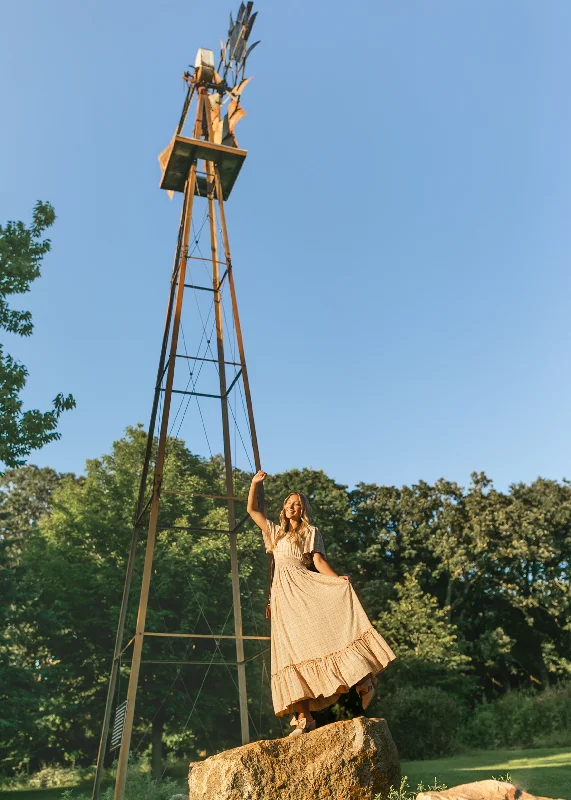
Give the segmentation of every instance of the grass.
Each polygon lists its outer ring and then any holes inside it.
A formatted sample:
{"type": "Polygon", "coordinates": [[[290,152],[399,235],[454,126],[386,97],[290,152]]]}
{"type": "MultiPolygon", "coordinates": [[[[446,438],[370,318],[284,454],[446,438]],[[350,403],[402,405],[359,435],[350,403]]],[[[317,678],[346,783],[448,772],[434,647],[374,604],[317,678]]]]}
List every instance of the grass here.
{"type": "Polygon", "coordinates": [[[416,786],[419,782],[430,783],[436,778],[450,787],[460,784],[502,776],[509,773],[513,782],[521,786],[531,793],[553,798],[561,798],[571,800],[571,752],[568,747],[555,749],[487,751],[428,761],[402,762],[402,773],[408,777],[409,786],[416,786]]]}
{"type": "MultiPolygon", "coordinates": [[[[571,799],[571,750],[567,748],[550,749],[485,751],[428,761],[402,762],[402,773],[407,776],[409,788],[416,787],[418,783],[431,784],[436,780],[451,787],[464,783],[504,776],[509,773],[513,782],[518,784],[531,793],[553,798],[571,799]]],[[[23,788],[0,792],[0,800],[59,800],[64,792],[70,792],[70,788],[61,786],[54,788],[23,788]]],[[[71,798],[91,796],[92,782],[82,781],[71,789],[71,798]]],[[[184,792],[185,780],[181,780],[180,792],[184,792]]],[[[104,782],[109,785],[108,778],[104,782]]]]}

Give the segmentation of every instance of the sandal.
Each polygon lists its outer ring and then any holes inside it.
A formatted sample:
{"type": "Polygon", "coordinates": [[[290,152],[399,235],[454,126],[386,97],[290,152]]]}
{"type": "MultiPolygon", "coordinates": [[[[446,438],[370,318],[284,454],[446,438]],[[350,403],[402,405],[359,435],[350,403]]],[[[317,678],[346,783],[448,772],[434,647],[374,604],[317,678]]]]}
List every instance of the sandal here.
{"type": "Polygon", "coordinates": [[[375,684],[378,682],[376,678],[369,676],[365,682],[356,685],[357,694],[361,697],[363,711],[364,709],[365,711],[370,704],[375,694],[375,684]]]}
{"type": "Polygon", "coordinates": [[[300,735],[315,730],[316,726],[316,722],[314,718],[311,723],[308,723],[306,718],[296,719],[295,715],[291,720],[290,725],[295,726],[295,730],[287,735],[291,737],[300,735]]]}

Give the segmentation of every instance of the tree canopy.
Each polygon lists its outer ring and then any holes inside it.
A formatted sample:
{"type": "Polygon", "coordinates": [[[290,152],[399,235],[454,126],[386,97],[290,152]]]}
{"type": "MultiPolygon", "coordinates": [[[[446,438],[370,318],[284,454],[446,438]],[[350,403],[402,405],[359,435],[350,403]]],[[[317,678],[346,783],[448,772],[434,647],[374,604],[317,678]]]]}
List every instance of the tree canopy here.
{"type": "MultiPolygon", "coordinates": [[[[34,208],[31,225],[27,226],[21,221],[9,221],[4,226],[0,225],[0,328],[10,333],[22,336],[30,336],[33,331],[32,312],[10,308],[8,297],[27,293],[30,289],[32,282],[40,276],[42,260],[51,247],[50,239],[42,239],[43,232],[54,223],[56,216],[51,204],[38,201],[34,208]]],[[[23,402],[20,396],[25,386],[28,375],[26,367],[8,354],[0,343],[0,463],[9,468],[22,465],[31,452],[58,438],[57,426],[61,413],[76,406],[72,396],[58,393],[50,410],[43,412],[37,409],[23,410],[23,402]]]]}
{"type": "MultiPolygon", "coordinates": [[[[467,489],[444,480],[401,487],[361,484],[351,491],[319,470],[300,469],[268,477],[265,486],[269,517],[276,519],[283,499],[292,489],[304,492],[313,504],[315,522],[323,531],[328,559],[337,571],[348,575],[371,620],[395,648],[399,659],[383,678],[384,692],[432,685],[468,707],[519,686],[548,686],[571,672],[571,615],[569,569],[571,549],[571,485],[543,479],[499,493],[485,475],[474,474],[467,489]]],[[[28,761],[93,763],[97,749],[146,436],[141,427],[129,429],[106,456],[88,461],[84,477],[30,467],[5,473],[1,489],[0,510],[3,550],[1,674],[4,714],[0,755],[6,770],[28,761]]],[[[134,746],[140,753],[159,741],[175,756],[209,753],[239,744],[239,711],[235,669],[217,662],[236,660],[233,640],[201,640],[157,638],[146,643],[137,703],[134,746]],[[180,663],[191,659],[206,662],[195,666],[180,663]]],[[[146,628],[159,632],[233,633],[230,555],[226,536],[205,531],[224,527],[224,503],[214,498],[165,493],[162,503],[146,628]]],[[[244,633],[269,636],[264,610],[268,584],[267,564],[259,530],[247,524],[238,538],[244,633]]],[[[224,463],[219,456],[205,460],[191,453],[181,440],[170,439],[163,486],[201,495],[224,495],[224,463]]],[[[280,721],[273,714],[268,680],[269,656],[247,662],[250,719],[254,738],[281,735],[280,721]]],[[[127,625],[129,638],[134,628],[145,536],[141,537],[127,625]]],[[[235,471],[236,496],[244,497],[251,476],[235,471]]],[[[118,699],[124,699],[130,658],[124,653],[118,699]]],[[[356,710],[347,695],[332,713],[341,718],[356,710]]],[[[246,658],[256,655],[264,643],[246,642],[246,658]]]]}

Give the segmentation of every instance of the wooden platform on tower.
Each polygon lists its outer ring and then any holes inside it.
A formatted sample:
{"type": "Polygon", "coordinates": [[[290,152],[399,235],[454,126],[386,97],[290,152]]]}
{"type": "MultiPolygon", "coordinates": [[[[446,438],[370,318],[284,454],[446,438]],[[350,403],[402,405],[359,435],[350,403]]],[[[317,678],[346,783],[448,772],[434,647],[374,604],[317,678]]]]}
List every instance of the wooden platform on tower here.
{"type": "MultiPolygon", "coordinates": [[[[222,195],[224,200],[228,199],[248,152],[234,147],[230,147],[199,139],[188,138],[178,135],[171,142],[169,155],[165,162],[164,173],[160,188],[176,192],[183,192],[190,173],[191,166],[201,160],[210,162],[218,171],[222,188],[222,195]]],[[[195,190],[195,195],[206,197],[208,192],[206,176],[197,175],[195,190]]],[[[219,199],[214,186],[215,199],[219,199]]]]}

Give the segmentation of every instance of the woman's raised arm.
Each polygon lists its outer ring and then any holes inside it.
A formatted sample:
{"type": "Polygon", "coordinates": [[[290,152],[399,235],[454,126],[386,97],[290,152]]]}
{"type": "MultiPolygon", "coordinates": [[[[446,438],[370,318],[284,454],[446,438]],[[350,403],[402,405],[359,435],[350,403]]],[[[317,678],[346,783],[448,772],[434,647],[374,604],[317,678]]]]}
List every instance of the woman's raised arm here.
{"type": "Polygon", "coordinates": [[[255,523],[262,531],[266,531],[266,524],[267,518],[265,514],[258,510],[258,485],[264,481],[268,474],[261,470],[253,477],[248,496],[247,511],[255,523]]]}

